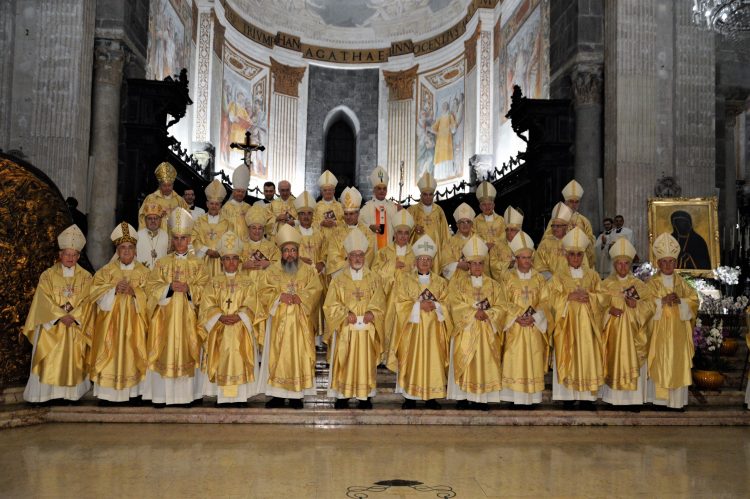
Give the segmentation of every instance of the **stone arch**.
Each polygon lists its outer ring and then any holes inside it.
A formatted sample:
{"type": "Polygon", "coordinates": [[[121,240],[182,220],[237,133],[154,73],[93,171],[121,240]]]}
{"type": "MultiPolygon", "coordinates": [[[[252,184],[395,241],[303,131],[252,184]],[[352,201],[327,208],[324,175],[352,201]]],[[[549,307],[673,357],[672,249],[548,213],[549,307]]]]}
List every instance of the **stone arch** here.
{"type": "MultiPolygon", "coordinates": [[[[323,121],[323,132],[322,136],[323,144],[323,151],[325,151],[329,131],[333,125],[341,121],[345,122],[354,132],[354,170],[352,173],[352,185],[357,186],[360,167],[359,149],[360,143],[359,137],[361,128],[359,119],[354,111],[346,105],[339,105],[330,110],[325,117],[323,121]]],[[[327,169],[325,153],[321,171],[327,169]]],[[[337,188],[337,193],[344,187],[340,184],[337,188]]]]}

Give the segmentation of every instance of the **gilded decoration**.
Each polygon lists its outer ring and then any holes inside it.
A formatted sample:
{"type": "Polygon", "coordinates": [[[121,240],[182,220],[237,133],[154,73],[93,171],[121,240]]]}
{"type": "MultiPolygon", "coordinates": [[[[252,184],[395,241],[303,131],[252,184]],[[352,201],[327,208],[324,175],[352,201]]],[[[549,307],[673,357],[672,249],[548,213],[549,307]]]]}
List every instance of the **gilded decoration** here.
{"type": "Polygon", "coordinates": [[[273,76],[274,86],[274,92],[294,97],[298,97],[299,93],[298,87],[304,76],[306,67],[295,67],[282,64],[270,57],[271,67],[271,72],[273,76]]]}
{"type": "Polygon", "coordinates": [[[52,182],[41,172],[32,166],[16,161],[5,155],[0,155],[0,250],[2,254],[0,258],[0,387],[23,385],[28,375],[31,347],[26,340],[18,341],[39,277],[42,273],[57,260],[57,235],[73,223],[64,199],[52,182]]]}
{"type": "Polygon", "coordinates": [[[478,24],[475,33],[469,38],[464,42],[466,65],[466,71],[468,72],[475,67],[476,63],[477,49],[477,42],[479,38],[480,34],[480,28],[481,24],[478,24]]]}
{"type": "Polygon", "coordinates": [[[403,71],[389,71],[383,70],[383,75],[386,83],[389,89],[389,100],[393,101],[414,99],[414,83],[417,76],[418,64],[411,68],[403,71]]]}

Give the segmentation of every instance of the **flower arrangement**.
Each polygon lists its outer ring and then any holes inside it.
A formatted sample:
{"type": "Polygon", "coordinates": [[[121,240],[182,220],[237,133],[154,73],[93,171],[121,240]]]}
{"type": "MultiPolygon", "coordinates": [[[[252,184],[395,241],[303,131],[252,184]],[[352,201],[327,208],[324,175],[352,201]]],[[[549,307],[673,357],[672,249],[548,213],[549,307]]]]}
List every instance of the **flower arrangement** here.
{"type": "Polygon", "coordinates": [[[695,348],[695,355],[693,361],[694,367],[698,369],[709,370],[720,370],[722,366],[720,355],[721,346],[724,340],[723,333],[723,322],[714,320],[710,326],[704,324],[700,317],[696,322],[693,332],[693,341],[695,348]]]}
{"type": "Polygon", "coordinates": [[[750,301],[747,296],[741,295],[735,298],[730,296],[726,296],[720,299],[716,299],[709,296],[703,295],[699,311],[701,314],[712,315],[716,315],[720,314],[725,315],[744,315],[750,301]]]}
{"type": "Polygon", "coordinates": [[[740,267],[721,266],[713,270],[714,277],[722,283],[729,286],[738,284],[739,280],[740,272],[740,267]]]}

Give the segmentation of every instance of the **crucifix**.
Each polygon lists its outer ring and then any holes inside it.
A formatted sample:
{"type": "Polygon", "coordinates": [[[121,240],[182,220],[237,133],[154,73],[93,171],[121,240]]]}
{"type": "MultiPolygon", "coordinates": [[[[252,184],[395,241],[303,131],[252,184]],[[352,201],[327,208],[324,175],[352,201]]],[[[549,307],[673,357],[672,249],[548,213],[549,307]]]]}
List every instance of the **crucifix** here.
{"type": "Polygon", "coordinates": [[[231,306],[232,302],[231,298],[228,298],[225,302],[227,306],[228,309],[231,306]]]}
{"type": "Polygon", "coordinates": [[[245,143],[231,143],[229,148],[236,149],[241,149],[244,153],[243,161],[245,165],[249,170],[252,174],[252,168],[253,164],[252,159],[252,152],[257,151],[264,151],[265,147],[260,144],[252,144],[251,133],[249,130],[245,132],[245,143]]]}

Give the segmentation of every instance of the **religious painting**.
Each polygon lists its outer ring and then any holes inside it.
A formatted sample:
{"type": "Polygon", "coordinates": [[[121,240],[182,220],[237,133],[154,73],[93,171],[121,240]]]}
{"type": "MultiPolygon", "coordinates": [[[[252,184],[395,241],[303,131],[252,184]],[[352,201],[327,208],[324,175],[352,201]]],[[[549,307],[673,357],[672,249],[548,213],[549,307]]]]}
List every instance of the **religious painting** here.
{"type": "Polygon", "coordinates": [[[545,10],[538,0],[526,0],[520,4],[509,20],[501,29],[499,53],[500,63],[500,72],[498,97],[500,105],[501,123],[506,121],[505,115],[509,108],[513,85],[519,85],[524,95],[530,98],[546,98],[548,93],[548,68],[545,52],[546,41],[543,16],[545,10]]]}
{"type": "Polygon", "coordinates": [[[189,40],[183,19],[178,12],[185,13],[184,0],[175,0],[175,5],[169,0],[153,0],[150,7],[148,49],[148,69],[147,76],[151,79],[161,80],[168,76],[179,74],[182,68],[188,67],[189,53],[189,40]]]}
{"type": "Polygon", "coordinates": [[[659,198],[649,199],[648,206],[649,240],[649,253],[651,261],[655,264],[652,246],[653,242],[658,235],[665,232],[669,233],[680,243],[680,253],[677,260],[677,269],[698,275],[707,274],[719,266],[719,257],[720,253],[718,225],[717,221],[718,203],[716,196],[707,198],[659,198]]]}
{"type": "MultiPolygon", "coordinates": [[[[251,143],[267,145],[268,135],[268,68],[244,56],[227,44],[224,51],[224,69],[220,137],[220,162],[222,169],[229,173],[243,162],[244,152],[230,147],[230,143],[244,143],[246,139],[246,132],[250,132],[251,143]]],[[[268,173],[265,152],[253,152],[251,176],[257,179],[268,179],[268,173]]]]}
{"type": "Polygon", "coordinates": [[[462,177],[464,173],[464,128],[465,100],[464,86],[465,62],[463,58],[436,71],[423,75],[420,79],[417,116],[417,164],[416,179],[426,172],[431,173],[439,183],[462,177]]]}

